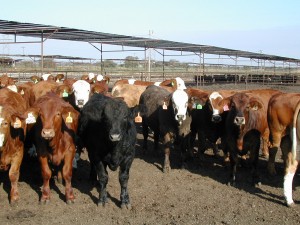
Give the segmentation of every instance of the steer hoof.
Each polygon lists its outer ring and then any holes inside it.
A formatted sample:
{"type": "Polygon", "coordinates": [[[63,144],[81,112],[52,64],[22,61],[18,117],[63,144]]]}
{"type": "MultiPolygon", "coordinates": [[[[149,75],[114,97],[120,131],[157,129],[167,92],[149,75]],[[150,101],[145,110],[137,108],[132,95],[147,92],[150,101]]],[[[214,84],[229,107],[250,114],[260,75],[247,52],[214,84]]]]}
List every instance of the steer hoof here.
{"type": "Polygon", "coordinates": [[[236,182],[231,180],[232,181],[228,181],[227,184],[229,186],[236,187],[236,182]]]}
{"type": "Polygon", "coordinates": [[[121,203],[121,209],[125,209],[130,210],[132,209],[132,207],[130,203],[128,204],[123,203],[122,205],[121,203]]]}
{"type": "Polygon", "coordinates": [[[76,203],[75,202],[75,200],[74,199],[70,199],[65,202],[69,205],[76,203]]]}
{"type": "Polygon", "coordinates": [[[17,205],[18,201],[18,199],[16,200],[10,200],[10,206],[12,206],[13,207],[17,205]]]}
{"type": "Polygon", "coordinates": [[[171,169],[171,167],[169,166],[164,166],[163,168],[163,172],[166,173],[170,173],[171,169]]]}
{"type": "Polygon", "coordinates": [[[290,208],[293,208],[297,205],[293,202],[289,203],[286,203],[286,206],[290,208]]]}
{"type": "Polygon", "coordinates": [[[41,199],[39,203],[41,205],[48,205],[50,201],[50,199],[41,199]]]}

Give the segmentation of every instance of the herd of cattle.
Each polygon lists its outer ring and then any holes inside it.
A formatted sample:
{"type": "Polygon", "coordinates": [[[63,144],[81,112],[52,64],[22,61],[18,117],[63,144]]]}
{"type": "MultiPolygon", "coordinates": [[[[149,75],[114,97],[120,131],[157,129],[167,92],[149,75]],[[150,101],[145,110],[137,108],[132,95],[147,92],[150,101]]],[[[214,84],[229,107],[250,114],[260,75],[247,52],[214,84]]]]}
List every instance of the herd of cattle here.
{"type": "Polygon", "coordinates": [[[300,119],[298,115],[300,110],[300,93],[285,93],[278,90],[267,89],[253,90],[229,90],[207,91],[195,88],[187,88],[181,78],[170,79],[159,83],[140,81],[132,79],[115,81],[110,92],[109,83],[110,79],[101,75],[89,74],[78,79],[66,78],[61,74],[54,76],[47,73],[41,77],[33,76],[30,81],[19,83],[5,74],[0,77],[0,154],[0,169],[9,171],[9,178],[11,183],[10,198],[11,205],[19,200],[18,182],[20,174],[20,169],[24,154],[35,154],[40,162],[43,183],[40,202],[47,203],[50,199],[50,188],[49,183],[54,168],[58,173],[58,177],[65,180],[65,197],[67,203],[73,203],[75,199],[71,183],[73,166],[76,166],[77,157],[84,147],[87,151],[91,167],[90,179],[99,183],[99,204],[105,205],[107,201],[107,190],[108,176],[107,167],[114,171],[119,168],[119,180],[121,188],[120,200],[122,209],[131,207],[127,186],[130,168],[134,158],[137,132],[136,127],[137,123],[141,123],[144,138],[143,147],[146,151],[149,128],[154,132],[154,149],[159,152],[159,140],[163,146],[164,154],[163,172],[171,171],[169,155],[175,142],[180,146],[182,167],[186,167],[186,160],[193,155],[194,144],[198,143],[198,153],[202,154],[209,148],[213,148],[214,154],[219,154],[219,145],[224,153],[224,161],[231,162],[228,184],[235,185],[237,169],[240,161],[246,161],[251,170],[253,185],[261,184],[257,167],[260,149],[268,161],[267,169],[270,174],[276,174],[275,159],[278,149],[282,150],[285,167],[284,184],[284,197],[288,206],[293,206],[292,183],[299,159],[300,119]]]}

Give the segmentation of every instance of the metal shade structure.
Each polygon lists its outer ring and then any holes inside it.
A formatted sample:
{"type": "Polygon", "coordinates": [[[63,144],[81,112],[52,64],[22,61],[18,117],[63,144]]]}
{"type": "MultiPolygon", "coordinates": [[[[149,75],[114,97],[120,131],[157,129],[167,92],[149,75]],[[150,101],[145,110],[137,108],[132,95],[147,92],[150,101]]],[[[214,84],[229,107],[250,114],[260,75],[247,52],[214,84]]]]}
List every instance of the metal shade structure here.
{"type": "Polygon", "coordinates": [[[266,54],[230,49],[207,45],[203,45],[179,42],[158,39],[146,38],[131,36],[106,33],[64,27],[30,23],[15,22],[15,21],[0,20],[0,33],[15,36],[14,41],[10,42],[0,42],[2,44],[21,43],[17,41],[17,36],[31,37],[36,38],[41,38],[41,43],[48,39],[73,41],[117,45],[149,49],[157,49],[174,51],[189,52],[197,54],[203,54],[222,55],[232,57],[240,57],[252,59],[267,60],[290,62],[295,63],[300,63],[299,59],[266,54]]]}

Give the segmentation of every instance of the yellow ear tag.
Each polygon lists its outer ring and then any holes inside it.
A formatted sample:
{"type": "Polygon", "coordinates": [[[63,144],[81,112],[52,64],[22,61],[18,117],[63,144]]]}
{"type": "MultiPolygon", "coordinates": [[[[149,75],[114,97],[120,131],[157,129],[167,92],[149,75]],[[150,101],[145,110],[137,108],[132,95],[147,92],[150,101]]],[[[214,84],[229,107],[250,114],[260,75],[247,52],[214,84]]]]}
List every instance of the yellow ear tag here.
{"type": "Polygon", "coordinates": [[[24,95],[24,90],[22,89],[20,93],[22,95],[24,95]]]}
{"type": "Polygon", "coordinates": [[[19,118],[17,116],[16,119],[14,123],[13,122],[13,127],[16,128],[20,128],[21,126],[21,122],[19,118]]]}
{"type": "Polygon", "coordinates": [[[165,102],[164,101],[162,108],[165,110],[167,110],[167,106],[165,102]]]}
{"type": "Polygon", "coordinates": [[[142,116],[141,118],[140,113],[138,113],[138,114],[135,118],[135,122],[137,123],[141,123],[142,121],[142,116]]]}
{"type": "Polygon", "coordinates": [[[73,120],[70,114],[72,113],[70,111],[69,114],[67,118],[66,119],[66,123],[72,123],[73,121],[73,120]]]}

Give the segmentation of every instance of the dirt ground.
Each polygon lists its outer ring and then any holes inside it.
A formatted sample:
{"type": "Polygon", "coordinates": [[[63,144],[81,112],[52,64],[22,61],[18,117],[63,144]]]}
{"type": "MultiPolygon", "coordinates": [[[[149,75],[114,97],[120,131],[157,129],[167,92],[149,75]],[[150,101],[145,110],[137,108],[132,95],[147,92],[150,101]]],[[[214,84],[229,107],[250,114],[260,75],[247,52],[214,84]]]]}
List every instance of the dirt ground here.
{"type": "MultiPolygon", "coordinates": [[[[144,154],[141,147],[142,141],[142,136],[139,132],[137,141],[136,156],[130,172],[129,191],[132,206],[132,210],[121,210],[119,201],[120,187],[118,180],[118,172],[109,171],[109,182],[107,188],[110,201],[105,207],[97,206],[98,194],[97,189],[88,181],[89,171],[89,162],[85,151],[81,156],[78,167],[74,173],[72,182],[77,202],[71,205],[67,205],[64,200],[64,186],[53,180],[51,187],[51,201],[46,205],[40,205],[39,200],[42,183],[38,162],[34,160],[23,162],[19,187],[21,199],[14,207],[9,204],[8,197],[10,187],[7,172],[0,173],[0,224],[117,224],[152,225],[168,224],[172,225],[205,224],[286,224],[291,225],[300,223],[300,190],[298,189],[300,181],[300,174],[296,175],[294,179],[295,190],[293,196],[297,205],[293,208],[289,208],[284,205],[282,182],[283,178],[283,164],[279,153],[277,157],[276,164],[278,175],[274,177],[269,177],[266,168],[266,159],[260,158],[259,166],[262,182],[261,187],[253,187],[250,182],[250,172],[248,168],[238,167],[237,187],[227,186],[228,168],[223,165],[222,158],[214,157],[209,149],[202,160],[196,157],[188,162],[188,168],[184,170],[179,168],[179,153],[176,149],[171,152],[171,172],[165,175],[162,171],[163,156],[154,154],[150,151],[144,154]]],[[[206,88],[224,88],[224,85],[205,87],[206,88]]],[[[282,88],[287,91],[297,91],[290,88],[282,88]]],[[[151,137],[148,144],[153,145],[151,137]]],[[[225,88],[231,89],[232,85],[225,88]]]]}

